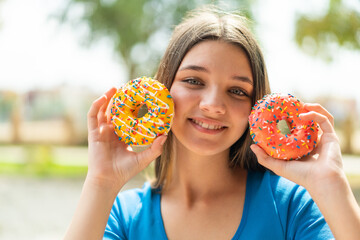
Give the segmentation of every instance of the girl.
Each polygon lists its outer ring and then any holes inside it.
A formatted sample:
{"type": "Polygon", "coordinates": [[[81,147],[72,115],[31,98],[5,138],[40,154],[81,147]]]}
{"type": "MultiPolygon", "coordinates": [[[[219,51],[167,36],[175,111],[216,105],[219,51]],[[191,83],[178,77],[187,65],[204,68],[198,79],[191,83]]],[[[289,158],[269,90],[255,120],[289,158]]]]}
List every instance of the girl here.
{"type": "Polygon", "coordinates": [[[300,117],[318,122],[323,133],[318,146],[310,156],[297,161],[283,161],[271,158],[260,148],[252,143],[248,129],[248,117],[255,102],[270,91],[264,60],[258,44],[246,26],[246,21],[240,16],[209,9],[193,12],[176,28],[155,77],[168,87],[175,103],[175,114],[172,129],[168,136],[159,136],[149,149],[139,153],[128,151],[126,145],[118,140],[114,133],[106,109],[116,89],[112,88],[92,104],[88,114],[89,148],[89,169],[83,188],[79,204],[65,239],[155,239],[330,239],[334,236],[338,239],[357,239],[360,235],[360,211],[343,171],[340,148],[333,126],[333,117],[319,104],[306,104],[308,112],[300,117]],[[142,189],[129,190],[118,194],[124,184],[155,159],[155,181],[144,185],[142,189]]]}

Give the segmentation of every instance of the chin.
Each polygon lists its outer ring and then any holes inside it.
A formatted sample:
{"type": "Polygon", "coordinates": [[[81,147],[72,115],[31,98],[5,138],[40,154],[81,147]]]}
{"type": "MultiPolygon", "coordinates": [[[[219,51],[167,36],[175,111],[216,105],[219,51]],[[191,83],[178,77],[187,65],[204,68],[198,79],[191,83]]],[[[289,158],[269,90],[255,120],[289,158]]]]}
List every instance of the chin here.
{"type": "Polygon", "coordinates": [[[180,141],[178,138],[177,140],[182,146],[184,148],[188,151],[200,156],[212,156],[221,154],[229,151],[232,144],[219,144],[219,141],[211,141],[204,139],[195,139],[193,138],[189,141],[180,141]]]}

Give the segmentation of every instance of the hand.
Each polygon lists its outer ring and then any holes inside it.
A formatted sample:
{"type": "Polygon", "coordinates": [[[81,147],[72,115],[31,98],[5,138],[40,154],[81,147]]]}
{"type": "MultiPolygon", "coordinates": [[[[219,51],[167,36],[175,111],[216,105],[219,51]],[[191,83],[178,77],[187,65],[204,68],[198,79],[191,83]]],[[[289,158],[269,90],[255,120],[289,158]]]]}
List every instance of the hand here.
{"type": "Polygon", "coordinates": [[[299,117],[304,120],[313,120],[318,123],[322,132],[318,145],[309,156],[304,157],[298,160],[290,161],[285,161],[273,158],[269,156],[257,145],[252,145],[251,148],[257,156],[259,163],[277,174],[305,187],[306,189],[321,186],[327,182],[335,181],[339,177],[343,177],[341,149],[340,148],[339,142],[334,130],[334,121],[331,114],[319,104],[305,104],[305,107],[309,112],[301,114],[299,117]]]}
{"type": "Polygon", "coordinates": [[[109,103],[113,96],[116,92],[116,88],[112,88],[98,99],[94,101],[88,113],[88,132],[89,162],[87,180],[95,181],[96,184],[100,184],[103,187],[111,187],[114,191],[118,192],[125,183],[142,170],[154,159],[161,154],[162,146],[166,140],[166,136],[160,136],[153,142],[152,146],[142,152],[137,153],[127,150],[127,145],[118,139],[118,138],[114,132],[113,126],[107,114],[109,103]]]}

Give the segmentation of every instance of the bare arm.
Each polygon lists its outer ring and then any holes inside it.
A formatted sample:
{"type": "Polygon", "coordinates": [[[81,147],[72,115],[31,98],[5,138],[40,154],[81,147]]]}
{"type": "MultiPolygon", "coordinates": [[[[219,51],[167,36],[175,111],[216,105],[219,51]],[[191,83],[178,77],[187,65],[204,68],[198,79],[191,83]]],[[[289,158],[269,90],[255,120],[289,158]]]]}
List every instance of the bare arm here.
{"type": "Polygon", "coordinates": [[[360,210],[349,184],[346,178],[345,174],[340,173],[340,175],[326,182],[325,181],[323,186],[310,188],[309,192],[318,206],[334,235],[336,239],[359,239],[360,235],[360,210]]]}
{"type": "Polygon", "coordinates": [[[150,148],[140,153],[129,152],[126,145],[119,140],[114,133],[113,128],[106,113],[109,102],[116,91],[113,87],[101,97],[94,101],[88,113],[88,128],[89,156],[88,171],[77,208],[64,239],[87,239],[102,239],[108,218],[114,201],[118,193],[126,182],[142,170],[161,153],[162,146],[166,139],[166,136],[161,136],[156,139],[150,148]]]}
{"type": "Polygon", "coordinates": [[[110,189],[87,178],[85,181],[80,198],[78,205],[70,225],[64,239],[102,239],[110,212],[117,193],[110,189]]]}
{"type": "Polygon", "coordinates": [[[305,120],[314,120],[319,123],[320,127],[323,132],[318,146],[311,155],[302,159],[295,161],[284,161],[273,158],[269,156],[259,147],[254,144],[251,148],[257,156],[259,163],[278,174],[306,188],[318,206],[336,239],[358,239],[360,235],[360,210],[343,170],[341,152],[339,142],[333,127],[333,117],[323,107],[318,104],[306,104],[306,107],[310,112],[299,116],[305,120]]]}

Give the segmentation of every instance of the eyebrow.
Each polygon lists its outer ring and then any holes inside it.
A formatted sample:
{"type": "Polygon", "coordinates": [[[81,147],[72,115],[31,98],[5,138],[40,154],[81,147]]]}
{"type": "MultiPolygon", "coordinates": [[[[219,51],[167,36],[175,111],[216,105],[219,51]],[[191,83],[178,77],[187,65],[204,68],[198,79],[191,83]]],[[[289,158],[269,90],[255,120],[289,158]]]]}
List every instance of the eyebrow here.
{"type": "Polygon", "coordinates": [[[232,79],[241,81],[245,83],[247,83],[251,85],[253,85],[252,79],[251,81],[248,77],[244,76],[239,76],[235,75],[231,77],[233,78],[232,79]]]}
{"type": "Polygon", "coordinates": [[[209,70],[204,67],[196,65],[189,65],[182,67],[178,70],[180,71],[187,70],[192,70],[196,71],[205,72],[209,73],[209,70]]]}
{"type": "MultiPolygon", "coordinates": [[[[182,67],[178,70],[181,71],[188,70],[192,70],[200,72],[204,72],[209,73],[210,71],[206,68],[201,66],[195,65],[188,65],[183,67],[182,67]]],[[[231,77],[232,79],[246,83],[250,84],[252,87],[253,83],[251,80],[249,80],[251,79],[245,76],[241,76],[235,75],[231,77]]]]}

